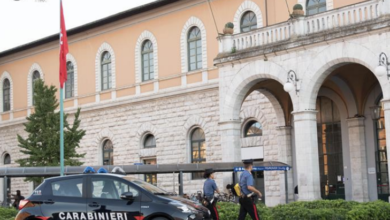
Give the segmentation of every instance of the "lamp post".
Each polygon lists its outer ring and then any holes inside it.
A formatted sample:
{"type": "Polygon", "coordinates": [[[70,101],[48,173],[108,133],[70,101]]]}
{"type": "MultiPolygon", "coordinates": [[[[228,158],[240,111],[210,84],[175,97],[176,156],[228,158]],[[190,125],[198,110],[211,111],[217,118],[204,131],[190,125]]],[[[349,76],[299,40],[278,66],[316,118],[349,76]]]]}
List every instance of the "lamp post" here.
{"type": "Polygon", "coordinates": [[[382,75],[387,75],[388,79],[390,78],[390,67],[389,69],[390,64],[388,60],[388,59],[387,55],[383,52],[379,54],[379,64],[376,68],[375,70],[375,74],[379,77],[384,76],[382,75]]]}
{"type": "Polygon", "coordinates": [[[370,107],[371,111],[371,116],[373,120],[377,120],[380,119],[381,115],[381,113],[382,107],[380,106],[372,106],[374,107],[370,107]]]}
{"type": "Polygon", "coordinates": [[[297,78],[297,74],[292,70],[290,70],[287,74],[287,81],[284,85],[284,90],[289,93],[293,91],[295,87],[295,89],[297,95],[300,89],[299,83],[299,79],[297,78]]]}

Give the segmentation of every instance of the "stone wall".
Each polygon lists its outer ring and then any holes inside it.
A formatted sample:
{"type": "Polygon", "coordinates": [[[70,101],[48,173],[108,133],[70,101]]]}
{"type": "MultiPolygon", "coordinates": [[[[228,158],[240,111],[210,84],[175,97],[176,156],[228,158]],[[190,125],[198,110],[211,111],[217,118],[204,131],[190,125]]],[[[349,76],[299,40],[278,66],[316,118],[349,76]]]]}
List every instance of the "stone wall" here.
{"type": "MultiPolygon", "coordinates": [[[[189,134],[194,127],[201,127],[205,133],[207,149],[206,162],[222,162],[222,151],[220,142],[219,119],[219,94],[218,87],[194,92],[143,101],[100,109],[84,111],[81,112],[81,128],[86,130],[86,134],[80,144],[79,153],[86,153],[85,158],[81,160],[86,165],[102,164],[101,144],[106,139],[110,139],[114,146],[114,164],[129,165],[140,162],[145,158],[156,158],[159,164],[191,163],[190,155],[189,134]],[[155,135],[157,148],[153,149],[142,149],[142,138],[147,132],[155,135]]],[[[264,124],[265,128],[263,139],[265,148],[266,159],[277,159],[277,146],[271,146],[276,131],[275,118],[272,107],[265,97],[257,92],[253,92],[247,99],[243,105],[243,110],[248,109],[250,113],[253,109],[257,109],[260,114],[270,114],[259,119],[264,124]]],[[[22,124],[1,128],[0,137],[4,140],[0,144],[0,153],[9,152],[13,160],[11,166],[16,166],[15,159],[22,156],[17,145],[16,133],[25,135],[22,124]]],[[[177,174],[158,174],[158,186],[170,191],[178,191],[177,174]],[[175,187],[172,186],[175,181],[175,187]]],[[[190,194],[202,191],[204,180],[192,180],[190,174],[184,174],[184,192],[190,194]]],[[[12,183],[12,191],[20,188],[25,195],[33,189],[21,179],[14,179],[12,183]]],[[[271,173],[266,175],[267,196],[273,196],[272,181],[277,181],[271,173]]],[[[223,174],[217,172],[216,177],[218,186],[222,189],[226,189],[222,182],[223,174]]],[[[73,122],[73,116],[69,116],[68,121],[73,122]]],[[[143,174],[137,176],[143,179],[143,174]]]]}

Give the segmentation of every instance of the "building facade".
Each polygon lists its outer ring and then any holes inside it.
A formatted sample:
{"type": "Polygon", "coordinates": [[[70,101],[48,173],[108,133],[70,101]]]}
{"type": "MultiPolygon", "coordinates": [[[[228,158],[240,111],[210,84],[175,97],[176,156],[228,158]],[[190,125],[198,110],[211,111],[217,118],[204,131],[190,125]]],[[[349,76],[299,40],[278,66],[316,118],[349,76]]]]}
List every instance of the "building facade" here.
{"type": "MultiPolygon", "coordinates": [[[[291,0],[284,2],[261,0],[214,0],[209,2],[201,0],[160,0],[68,31],[69,51],[68,58],[68,80],[65,85],[65,111],[72,115],[81,107],[81,127],[87,131],[78,151],[85,154],[84,165],[163,164],[241,161],[246,158],[269,161],[281,161],[293,166],[288,175],[288,200],[342,199],[360,201],[381,199],[388,200],[389,192],[386,128],[390,123],[390,84],[388,79],[390,64],[386,57],[390,55],[390,0],[342,0],[291,0]],[[299,196],[293,197],[294,186],[299,188],[299,196]]],[[[16,135],[26,136],[23,126],[26,117],[33,112],[33,83],[38,77],[48,84],[58,85],[58,35],[49,37],[0,53],[0,138],[0,166],[18,166],[14,161],[25,156],[19,150],[16,135]]],[[[266,205],[272,206],[285,202],[285,180],[282,172],[255,172],[257,186],[264,192],[266,205]]],[[[139,176],[169,191],[177,191],[177,182],[172,174],[139,176]]],[[[203,181],[197,172],[184,177],[184,192],[190,194],[202,189],[203,181]]],[[[31,192],[33,186],[20,179],[12,179],[11,190],[22,189],[31,192]]],[[[221,188],[232,181],[231,174],[217,173],[217,184],[221,188]]]]}

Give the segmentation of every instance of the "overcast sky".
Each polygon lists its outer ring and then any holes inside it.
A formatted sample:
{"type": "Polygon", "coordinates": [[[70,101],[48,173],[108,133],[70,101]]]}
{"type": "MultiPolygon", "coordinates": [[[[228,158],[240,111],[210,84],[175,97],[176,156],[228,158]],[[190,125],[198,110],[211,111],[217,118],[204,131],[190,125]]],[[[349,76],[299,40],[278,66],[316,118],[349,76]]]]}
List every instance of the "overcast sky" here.
{"type": "MultiPolygon", "coordinates": [[[[47,0],[44,2],[39,2],[42,0],[0,0],[0,52],[28,43],[59,32],[59,0],[47,0]]],[[[141,5],[154,1],[155,0],[62,0],[64,9],[66,28],[70,29],[113,14],[141,5]]]]}

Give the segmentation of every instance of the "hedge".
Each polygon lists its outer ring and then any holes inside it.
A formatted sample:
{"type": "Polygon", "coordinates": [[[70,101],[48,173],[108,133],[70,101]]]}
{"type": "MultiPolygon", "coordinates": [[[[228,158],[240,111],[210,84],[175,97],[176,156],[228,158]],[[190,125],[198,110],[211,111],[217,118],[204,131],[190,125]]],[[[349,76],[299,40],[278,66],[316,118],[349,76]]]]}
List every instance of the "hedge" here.
{"type": "Polygon", "coordinates": [[[3,220],[14,220],[16,215],[17,215],[18,212],[19,211],[14,208],[6,208],[0,207],[0,219],[3,220]]]}
{"type": "MultiPolygon", "coordinates": [[[[295,202],[285,205],[281,205],[271,208],[267,208],[262,204],[258,204],[257,206],[259,214],[262,220],[390,220],[390,204],[382,201],[360,203],[352,201],[338,200],[317,200],[319,201],[307,202],[295,202]]],[[[221,220],[230,220],[237,219],[240,207],[238,204],[228,203],[218,203],[218,210],[221,220]]],[[[251,220],[248,215],[246,219],[251,220]]]]}

